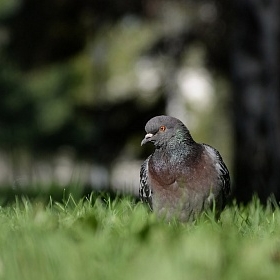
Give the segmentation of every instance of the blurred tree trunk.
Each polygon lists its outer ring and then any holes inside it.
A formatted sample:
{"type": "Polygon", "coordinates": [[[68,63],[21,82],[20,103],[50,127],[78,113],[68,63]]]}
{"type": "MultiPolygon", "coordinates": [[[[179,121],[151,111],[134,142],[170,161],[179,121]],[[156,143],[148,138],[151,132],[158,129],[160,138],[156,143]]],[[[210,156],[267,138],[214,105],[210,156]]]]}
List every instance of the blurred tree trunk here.
{"type": "Polygon", "coordinates": [[[238,200],[245,202],[249,201],[253,193],[257,193],[263,202],[273,193],[279,202],[280,196],[280,89],[279,85],[280,75],[279,67],[280,37],[280,20],[280,0],[274,0],[266,1],[260,0],[238,0],[234,2],[234,14],[233,49],[232,64],[234,89],[235,135],[235,193],[238,200]]]}

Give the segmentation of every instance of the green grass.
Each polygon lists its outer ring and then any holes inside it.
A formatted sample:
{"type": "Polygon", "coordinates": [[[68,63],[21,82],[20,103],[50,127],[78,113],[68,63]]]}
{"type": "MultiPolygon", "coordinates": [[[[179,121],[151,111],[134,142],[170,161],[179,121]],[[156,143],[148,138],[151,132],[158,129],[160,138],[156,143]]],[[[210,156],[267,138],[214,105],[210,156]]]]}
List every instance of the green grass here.
{"type": "Polygon", "coordinates": [[[280,271],[280,208],[263,207],[256,198],[247,207],[230,206],[223,213],[220,221],[216,222],[213,218],[212,213],[206,214],[197,221],[191,224],[181,224],[174,222],[168,224],[157,220],[143,205],[128,198],[111,199],[92,196],[86,199],[76,201],[70,196],[60,204],[50,199],[48,205],[40,201],[17,198],[14,203],[0,208],[0,279],[37,279],[103,279],[138,280],[161,279],[216,279],[279,279],[280,271]]]}

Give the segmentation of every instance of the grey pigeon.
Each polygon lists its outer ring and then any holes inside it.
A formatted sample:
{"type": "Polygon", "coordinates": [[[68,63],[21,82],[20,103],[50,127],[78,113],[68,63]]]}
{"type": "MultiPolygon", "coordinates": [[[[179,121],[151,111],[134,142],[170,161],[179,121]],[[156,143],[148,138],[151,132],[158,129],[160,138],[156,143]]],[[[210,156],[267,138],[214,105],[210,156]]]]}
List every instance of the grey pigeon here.
{"type": "Polygon", "coordinates": [[[149,142],[153,143],[155,147],[155,151],[143,163],[140,170],[140,187],[139,191],[140,199],[149,205],[150,209],[156,213],[159,217],[163,217],[168,220],[175,218],[182,222],[193,221],[204,211],[215,208],[218,215],[223,209],[231,192],[229,172],[218,151],[209,145],[195,142],[186,126],[179,120],[173,117],[163,115],[154,117],[148,121],[145,127],[146,135],[142,141],[141,146],[149,142]]]}

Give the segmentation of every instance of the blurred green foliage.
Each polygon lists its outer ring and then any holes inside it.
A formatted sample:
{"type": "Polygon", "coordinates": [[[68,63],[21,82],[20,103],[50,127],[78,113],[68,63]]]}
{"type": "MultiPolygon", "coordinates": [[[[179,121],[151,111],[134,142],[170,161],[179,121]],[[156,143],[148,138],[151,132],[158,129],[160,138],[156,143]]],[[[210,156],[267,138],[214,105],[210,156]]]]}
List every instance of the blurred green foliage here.
{"type": "Polygon", "coordinates": [[[198,67],[214,73],[211,77],[216,96],[213,104],[219,104],[218,110],[211,108],[198,112],[189,104],[180,104],[185,111],[199,115],[195,122],[199,123],[193,134],[198,141],[208,142],[221,149],[226,158],[230,160],[230,127],[227,117],[222,117],[223,121],[215,128],[210,127],[213,120],[227,114],[226,106],[228,98],[227,74],[228,62],[226,57],[227,33],[216,27],[220,23],[227,25],[225,7],[211,0],[195,4],[194,1],[160,1],[153,4],[149,1],[123,1],[27,0],[18,1],[2,0],[0,6],[0,89],[1,96],[0,109],[0,148],[11,157],[11,168],[15,169],[11,176],[21,175],[19,165],[36,163],[36,158],[50,158],[62,149],[70,149],[74,156],[74,160],[83,159],[110,167],[114,164],[114,160],[120,155],[130,158],[144,158],[150,151],[149,146],[141,149],[139,144],[143,136],[145,122],[153,116],[166,113],[169,91],[178,90],[173,86],[183,68],[190,67],[198,67]],[[24,157],[28,158],[24,164],[24,157]]]}
{"type": "MultiPolygon", "coordinates": [[[[84,22],[88,19],[93,21],[101,3],[90,4],[87,0],[80,3],[73,1],[1,1],[0,10],[1,17],[0,42],[1,61],[0,76],[0,90],[1,94],[0,113],[0,142],[2,147],[7,150],[17,148],[27,149],[32,153],[56,152],[59,147],[69,145],[76,148],[78,155],[88,157],[93,157],[96,161],[106,162],[114,157],[117,153],[117,149],[124,145],[128,137],[124,133],[130,125],[138,129],[132,129],[130,136],[141,129],[142,122],[134,122],[139,112],[148,110],[137,105],[135,88],[131,88],[131,82],[125,90],[120,89],[119,96],[123,91],[126,96],[119,98],[112,89],[108,90],[108,80],[114,76],[130,73],[137,56],[147,43],[147,38],[151,37],[151,32],[147,27],[134,24],[120,22],[113,26],[113,22],[127,12],[125,4],[122,11],[115,10],[111,7],[108,11],[108,18],[94,19],[101,22],[97,26],[84,22]],[[108,143],[114,138],[116,145],[108,143]],[[130,96],[126,91],[135,91],[130,96]],[[104,148],[98,149],[102,142],[104,148]],[[137,40],[131,40],[132,35],[137,40]],[[87,24],[91,27],[87,30],[87,24]],[[78,43],[80,47],[76,48],[78,43]]],[[[122,83],[130,82],[125,75],[122,83]]],[[[131,75],[131,79],[136,79],[131,75]]]]}

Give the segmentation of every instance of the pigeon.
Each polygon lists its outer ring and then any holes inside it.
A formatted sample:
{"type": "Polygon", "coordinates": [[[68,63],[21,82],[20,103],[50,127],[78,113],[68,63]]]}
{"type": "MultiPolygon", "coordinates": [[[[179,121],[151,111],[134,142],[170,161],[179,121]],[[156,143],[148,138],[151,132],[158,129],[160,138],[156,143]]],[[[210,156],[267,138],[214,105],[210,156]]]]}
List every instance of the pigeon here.
{"type": "Polygon", "coordinates": [[[218,218],[224,208],[231,193],[230,180],[229,172],[219,152],[209,145],[202,143],[198,143],[194,141],[188,129],[179,119],[169,116],[162,115],[154,117],[148,121],[145,127],[146,134],[140,146],[150,142],[154,144],[155,148],[154,152],[145,160],[140,169],[140,183],[139,192],[140,200],[148,205],[151,210],[159,217],[161,217],[169,221],[175,219],[184,222],[194,221],[199,217],[201,213],[214,210],[218,218]]]}

